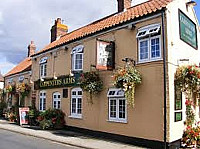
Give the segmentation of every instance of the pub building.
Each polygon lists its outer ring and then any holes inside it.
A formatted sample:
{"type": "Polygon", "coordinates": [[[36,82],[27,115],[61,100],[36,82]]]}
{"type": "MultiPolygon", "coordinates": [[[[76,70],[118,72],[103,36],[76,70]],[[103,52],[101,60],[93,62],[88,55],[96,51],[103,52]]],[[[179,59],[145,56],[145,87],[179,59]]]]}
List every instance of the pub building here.
{"type": "Polygon", "coordinates": [[[33,41],[31,41],[31,42],[28,46],[28,52],[27,57],[23,60],[6,74],[4,77],[5,85],[4,83],[5,94],[6,92],[5,98],[8,108],[9,109],[16,105],[24,107],[28,107],[33,105],[35,101],[35,94],[32,88],[33,87],[33,83],[31,80],[32,71],[31,70],[32,65],[32,61],[30,56],[34,54],[36,49],[36,47],[33,41]],[[25,91],[29,90],[29,91],[26,96],[22,99],[22,94],[21,90],[25,91]]]}
{"type": "MultiPolygon", "coordinates": [[[[186,64],[199,64],[200,60],[200,55],[198,47],[199,41],[199,26],[196,15],[194,10],[195,2],[187,0],[147,0],[133,6],[134,0],[118,0],[118,12],[68,33],[68,26],[62,24],[59,17],[51,29],[51,43],[43,49],[32,56],[32,78],[36,92],[36,105],[39,111],[43,111],[49,108],[55,108],[60,109],[65,112],[66,126],[71,129],[88,132],[89,133],[104,135],[116,140],[136,145],[155,149],[179,147],[184,128],[185,114],[185,100],[184,96],[176,95],[174,84],[174,75],[178,66],[186,64]],[[142,83],[136,87],[135,94],[135,106],[133,107],[128,105],[122,89],[114,87],[112,77],[118,68],[123,67],[127,64],[128,60],[134,63],[136,68],[142,74],[142,83]],[[103,91],[93,96],[93,103],[88,102],[88,98],[87,93],[80,88],[79,83],[80,73],[92,71],[90,70],[97,70],[103,82],[103,91]]],[[[196,108],[196,117],[198,120],[200,110],[196,108]]]]}

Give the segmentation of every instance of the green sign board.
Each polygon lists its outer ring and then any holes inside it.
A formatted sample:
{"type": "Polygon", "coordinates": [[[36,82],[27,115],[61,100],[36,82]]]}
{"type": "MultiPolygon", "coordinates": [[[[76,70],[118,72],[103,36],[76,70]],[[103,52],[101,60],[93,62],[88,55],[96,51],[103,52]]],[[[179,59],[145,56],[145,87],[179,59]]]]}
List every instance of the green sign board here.
{"type": "Polygon", "coordinates": [[[176,84],[175,82],[175,86],[173,87],[175,87],[174,92],[175,90],[175,110],[182,110],[182,94],[181,90],[176,84]]]}
{"type": "Polygon", "coordinates": [[[175,122],[182,121],[182,112],[175,112],[175,122]]]}
{"type": "Polygon", "coordinates": [[[196,24],[188,17],[180,10],[179,11],[179,18],[180,34],[180,39],[182,40],[191,46],[196,49],[198,49],[197,38],[197,33],[196,24]]]}
{"type": "Polygon", "coordinates": [[[35,90],[42,89],[60,88],[65,87],[69,87],[76,86],[78,85],[78,81],[80,76],[80,74],[76,74],[73,76],[68,76],[70,75],[65,76],[61,76],[56,79],[52,78],[43,79],[45,80],[41,81],[40,79],[34,83],[34,86],[35,90]]]}

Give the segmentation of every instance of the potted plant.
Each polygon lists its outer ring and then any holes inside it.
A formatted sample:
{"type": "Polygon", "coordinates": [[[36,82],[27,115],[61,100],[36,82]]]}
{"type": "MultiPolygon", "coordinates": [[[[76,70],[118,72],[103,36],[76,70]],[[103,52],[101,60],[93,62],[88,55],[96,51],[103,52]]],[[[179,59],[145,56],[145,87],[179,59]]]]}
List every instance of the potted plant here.
{"type": "Polygon", "coordinates": [[[86,72],[82,73],[79,81],[80,82],[80,86],[83,90],[84,91],[88,92],[90,96],[90,102],[93,103],[92,98],[93,95],[96,94],[97,94],[103,90],[103,82],[100,78],[98,73],[95,71],[89,71],[91,72],[86,72]]]}
{"type": "Polygon", "coordinates": [[[120,88],[122,88],[125,92],[125,96],[128,101],[128,104],[134,107],[134,103],[135,89],[137,85],[141,84],[142,80],[141,74],[139,72],[134,66],[130,66],[131,65],[127,66],[128,67],[118,69],[116,73],[114,75],[114,83],[115,87],[120,88]]]}

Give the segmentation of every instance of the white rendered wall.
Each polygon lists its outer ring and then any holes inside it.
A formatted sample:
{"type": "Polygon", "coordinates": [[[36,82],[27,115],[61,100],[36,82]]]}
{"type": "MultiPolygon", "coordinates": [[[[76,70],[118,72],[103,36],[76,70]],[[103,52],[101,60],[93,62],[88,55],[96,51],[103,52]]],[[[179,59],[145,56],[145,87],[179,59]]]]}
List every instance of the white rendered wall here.
{"type": "Polygon", "coordinates": [[[2,82],[0,82],[0,89],[3,89],[4,85],[4,83],[2,82]]]}
{"type": "MultiPolygon", "coordinates": [[[[168,39],[167,43],[168,49],[168,65],[169,85],[169,90],[170,112],[170,116],[169,127],[170,125],[169,132],[169,140],[167,141],[171,142],[175,141],[181,138],[183,133],[184,127],[185,129],[183,122],[184,122],[186,117],[185,114],[185,99],[183,95],[183,100],[182,102],[183,108],[182,112],[183,116],[183,120],[179,122],[175,122],[174,117],[175,110],[174,109],[174,74],[178,66],[176,65],[183,65],[183,63],[188,64],[195,64],[199,65],[200,59],[200,49],[196,50],[190,46],[180,39],[179,32],[179,24],[178,9],[180,9],[191,19],[195,22],[198,27],[199,25],[196,16],[193,9],[190,6],[187,11],[186,6],[186,4],[187,0],[174,0],[173,2],[168,5],[167,16],[167,31],[168,39]],[[179,60],[181,59],[189,59],[189,62],[185,62],[181,63],[179,60]]],[[[197,33],[198,45],[200,45],[199,34],[199,29],[197,26],[197,33]]],[[[195,114],[198,114],[198,110],[197,113],[195,114]]]]}

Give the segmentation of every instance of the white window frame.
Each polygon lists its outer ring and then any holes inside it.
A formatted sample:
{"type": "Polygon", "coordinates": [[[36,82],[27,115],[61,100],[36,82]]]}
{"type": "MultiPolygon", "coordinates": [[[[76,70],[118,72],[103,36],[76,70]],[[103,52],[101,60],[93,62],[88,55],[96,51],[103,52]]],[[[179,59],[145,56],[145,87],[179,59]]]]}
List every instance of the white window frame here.
{"type": "Polygon", "coordinates": [[[153,61],[162,60],[162,52],[161,48],[162,50],[161,39],[161,35],[157,35],[159,36],[147,37],[149,38],[139,39],[138,43],[139,41],[138,47],[139,61],[140,63],[145,62],[149,62],[153,61]],[[157,39],[158,37],[159,41],[159,45],[160,49],[159,48],[160,56],[158,57],[152,58],[151,53],[152,52],[151,45],[151,40],[153,39],[157,39]],[[146,59],[141,59],[140,55],[141,49],[140,51],[140,46],[141,42],[143,42],[144,41],[148,41],[148,58],[146,59]]]}
{"type": "Polygon", "coordinates": [[[42,63],[44,64],[40,64],[40,76],[41,78],[45,78],[47,75],[47,63],[42,63]],[[46,69],[45,70],[45,68],[46,68],[46,69]]]}
{"type": "Polygon", "coordinates": [[[39,92],[39,111],[45,111],[46,109],[47,98],[46,98],[46,91],[41,91],[39,92]],[[44,100],[46,101],[44,102],[44,100]],[[40,106],[40,104],[42,105],[40,106]],[[41,101],[41,100],[43,100],[41,101]],[[41,95],[42,94],[42,95],[41,95]],[[45,94],[45,95],[44,94],[45,94]],[[42,103],[41,102],[42,102],[42,103]]]}
{"type": "Polygon", "coordinates": [[[139,52],[139,62],[148,62],[149,60],[149,46],[150,48],[149,43],[149,39],[148,38],[146,39],[140,39],[139,42],[139,48],[138,46],[139,52]],[[144,42],[142,41],[147,41],[148,43],[148,55],[147,59],[141,59],[140,54],[140,48],[141,42],[144,42]]]}
{"type": "Polygon", "coordinates": [[[83,69],[83,53],[74,53],[73,56],[73,70],[76,71],[82,71],[83,69]],[[76,64],[76,55],[82,55],[82,60],[81,69],[77,69],[75,68],[76,64]]]}
{"type": "Polygon", "coordinates": [[[149,52],[150,56],[150,60],[160,60],[161,58],[162,53],[161,52],[161,45],[162,47],[161,42],[161,35],[157,35],[159,36],[154,36],[150,38],[149,42],[150,54],[149,52]],[[153,39],[157,39],[158,37],[159,41],[159,46],[160,50],[159,48],[160,56],[158,57],[153,58],[151,54],[152,54],[151,51],[152,53],[151,40],[153,39]]]}
{"type": "Polygon", "coordinates": [[[84,58],[83,57],[84,55],[83,54],[84,46],[83,45],[79,45],[73,48],[71,53],[72,57],[72,70],[75,71],[82,71],[83,69],[83,62],[84,58]],[[82,62],[81,66],[82,68],[81,69],[77,69],[75,68],[76,62],[76,55],[82,55],[82,62]]]}
{"type": "Polygon", "coordinates": [[[54,92],[56,93],[53,93],[53,108],[56,109],[61,109],[61,94],[58,92],[54,92]],[[60,107],[58,107],[58,102],[60,102],[60,107]],[[54,96],[58,96],[56,97],[58,98],[54,98],[54,96]],[[58,97],[59,95],[60,97],[59,99],[58,97]],[[54,103],[55,101],[56,103],[55,105],[54,103]]]}
{"type": "Polygon", "coordinates": [[[127,101],[125,97],[120,98],[118,97],[114,98],[109,98],[109,121],[123,123],[127,123],[127,101]],[[125,100],[125,118],[119,118],[119,100],[125,100]],[[111,100],[116,100],[116,117],[114,118],[110,116],[111,112],[110,106],[111,104],[111,100]]]}
{"type": "Polygon", "coordinates": [[[81,120],[82,116],[82,112],[83,108],[82,109],[83,105],[83,98],[82,97],[83,95],[78,95],[78,92],[81,91],[82,93],[83,94],[83,92],[81,88],[75,88],[71,90],[71,101],[70,106],[71,108],[70,112],[71,110],[70,114],[71,113],[70,117],[76,118],[80,118],[81,120]],[[75,114],[72,109],[72,99],[76,99],[76,106],[75,109],[76,107],[75,112],[76,110],[75,114]],[[81,98],[81,113],[78,113],[78,99],[81,98]],[[73,92],[76,92],[76,95],[72,95],[73,92]]]}

